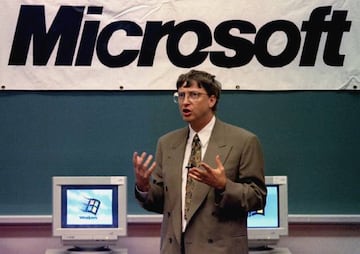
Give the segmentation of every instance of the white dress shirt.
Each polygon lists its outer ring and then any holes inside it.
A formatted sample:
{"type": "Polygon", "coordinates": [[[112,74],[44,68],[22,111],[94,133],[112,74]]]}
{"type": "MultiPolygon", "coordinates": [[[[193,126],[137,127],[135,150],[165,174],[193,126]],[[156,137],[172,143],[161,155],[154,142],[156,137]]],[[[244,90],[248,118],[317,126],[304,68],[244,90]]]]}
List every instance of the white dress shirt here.
{"type": "Polygon", "coordinates": [[[195,134],[198,134],[200,140],[201,148],[201,159],[203,159],[206,151],[213,128],[214,127],[216,118],[215,119],[215,115],[208,124],[201,130],[197,133],[192,129],[190,125],[189,126],[190,131],[185,150],[184,159],[182,169],[182,230],[184,233],[186,226],[187,222],[184,217],[185,201],[186,186],[188,169],[187,168],[191,150],[192,141],[195,134]]]}

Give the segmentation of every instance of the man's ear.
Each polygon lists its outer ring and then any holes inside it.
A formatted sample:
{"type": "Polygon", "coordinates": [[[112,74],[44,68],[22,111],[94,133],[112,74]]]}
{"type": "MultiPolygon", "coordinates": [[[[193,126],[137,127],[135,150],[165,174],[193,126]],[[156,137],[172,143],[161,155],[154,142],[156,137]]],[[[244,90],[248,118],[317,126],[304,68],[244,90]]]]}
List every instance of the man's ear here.
{"type": "Polygon", "coordinates": [[[213,108],[216,103],[217,99],[215,96],[216,95],[211,95],[209,98],[209,107],[212,108],[213,108]]]}

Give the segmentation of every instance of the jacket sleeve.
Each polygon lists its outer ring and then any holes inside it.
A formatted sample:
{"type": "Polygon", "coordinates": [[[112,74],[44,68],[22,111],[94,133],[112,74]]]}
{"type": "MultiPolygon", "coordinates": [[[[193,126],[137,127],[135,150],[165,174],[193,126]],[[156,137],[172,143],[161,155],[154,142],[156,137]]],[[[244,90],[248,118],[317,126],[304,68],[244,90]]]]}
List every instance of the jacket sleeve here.
{"type": "Polygon", "coordinates": [[[217,207],[222,211],[229,213],[239,214],[240,213],[247,213],[248,211],[261,209],[265,206],[267,193],[266,189],[264,173],[264,162],[263,155],[260,143],[258,139],[255,135],[251,134],[252,135],[241,135],[242,145],[238,146],[236,144],[236,139],[228,159],[224,163],[225,171],[228,176],[227,182],[224,191],[215,191],[215,198],[217,207]]]}
{"type": "Polygon", "coordinates": [[[160,142],[158,141],[156,154],[155,159],[157,164],[156,168],[153,173],[150,181],[150,188],[149,192],[145,193],[140,193],[135,186],[135,196],[138,201],[143,208],[149,211],[163,214],[164,199],[164,195],[163,188],[164,185],[162,173],[161,157],[162,155],[160,142]]]}

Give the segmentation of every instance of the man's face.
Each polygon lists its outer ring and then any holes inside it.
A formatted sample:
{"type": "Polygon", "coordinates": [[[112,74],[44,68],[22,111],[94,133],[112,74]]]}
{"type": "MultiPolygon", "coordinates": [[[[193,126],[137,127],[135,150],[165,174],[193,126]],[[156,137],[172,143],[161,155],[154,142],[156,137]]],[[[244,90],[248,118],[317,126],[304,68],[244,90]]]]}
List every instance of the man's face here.
{"type": "Polygon", "coordinates": [[[200,128],[199,130],[205,126],[211,119],[214,114],[212,108],[215,104],[216,100],[215,96],[208,96],[204,88],[199,88],[196,82],[192,81],[189,86],[185,87],[184,85],[178,89],[178,102],[180,113],[182,116],[183,120],[191,124],[193,128],[200,128]]]}

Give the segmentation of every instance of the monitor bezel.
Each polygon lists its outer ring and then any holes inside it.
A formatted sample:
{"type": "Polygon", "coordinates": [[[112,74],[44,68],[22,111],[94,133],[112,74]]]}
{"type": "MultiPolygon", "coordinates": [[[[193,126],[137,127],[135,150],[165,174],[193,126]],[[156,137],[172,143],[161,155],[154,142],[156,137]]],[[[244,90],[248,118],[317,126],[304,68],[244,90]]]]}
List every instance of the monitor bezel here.
{"type": "Polygon", "coordinates": [[[119,237],[127,236],[127,176],[55,176],[52,178],[53,182],[53,205],[52,216],[53,236],[58,236],[61,238],[63,245],[84,246],[102,246],[115,244],[119,237]],[[65,186],[92,186],[116,186],[117,190],[117,209],[118,213],[117,218],[117,227],[102,227],[104,228],[96,227],[62,227],[62,216],[61,211],[63,210],[62,205],[62,188],[65,186]]]}
{"type": "Polygon", "coordinates": [[[248,227],[248,242],[250,248],[254,247],[254,248],[262,246],[276,245],[279,240],[281,236],[285,236],[288,235],[288,187],[287,176],[265,176],[265,182],[267,186],[278,186],[278,211],[279,223],[278,227],[255,227],[257,228],[248,227]]]}

